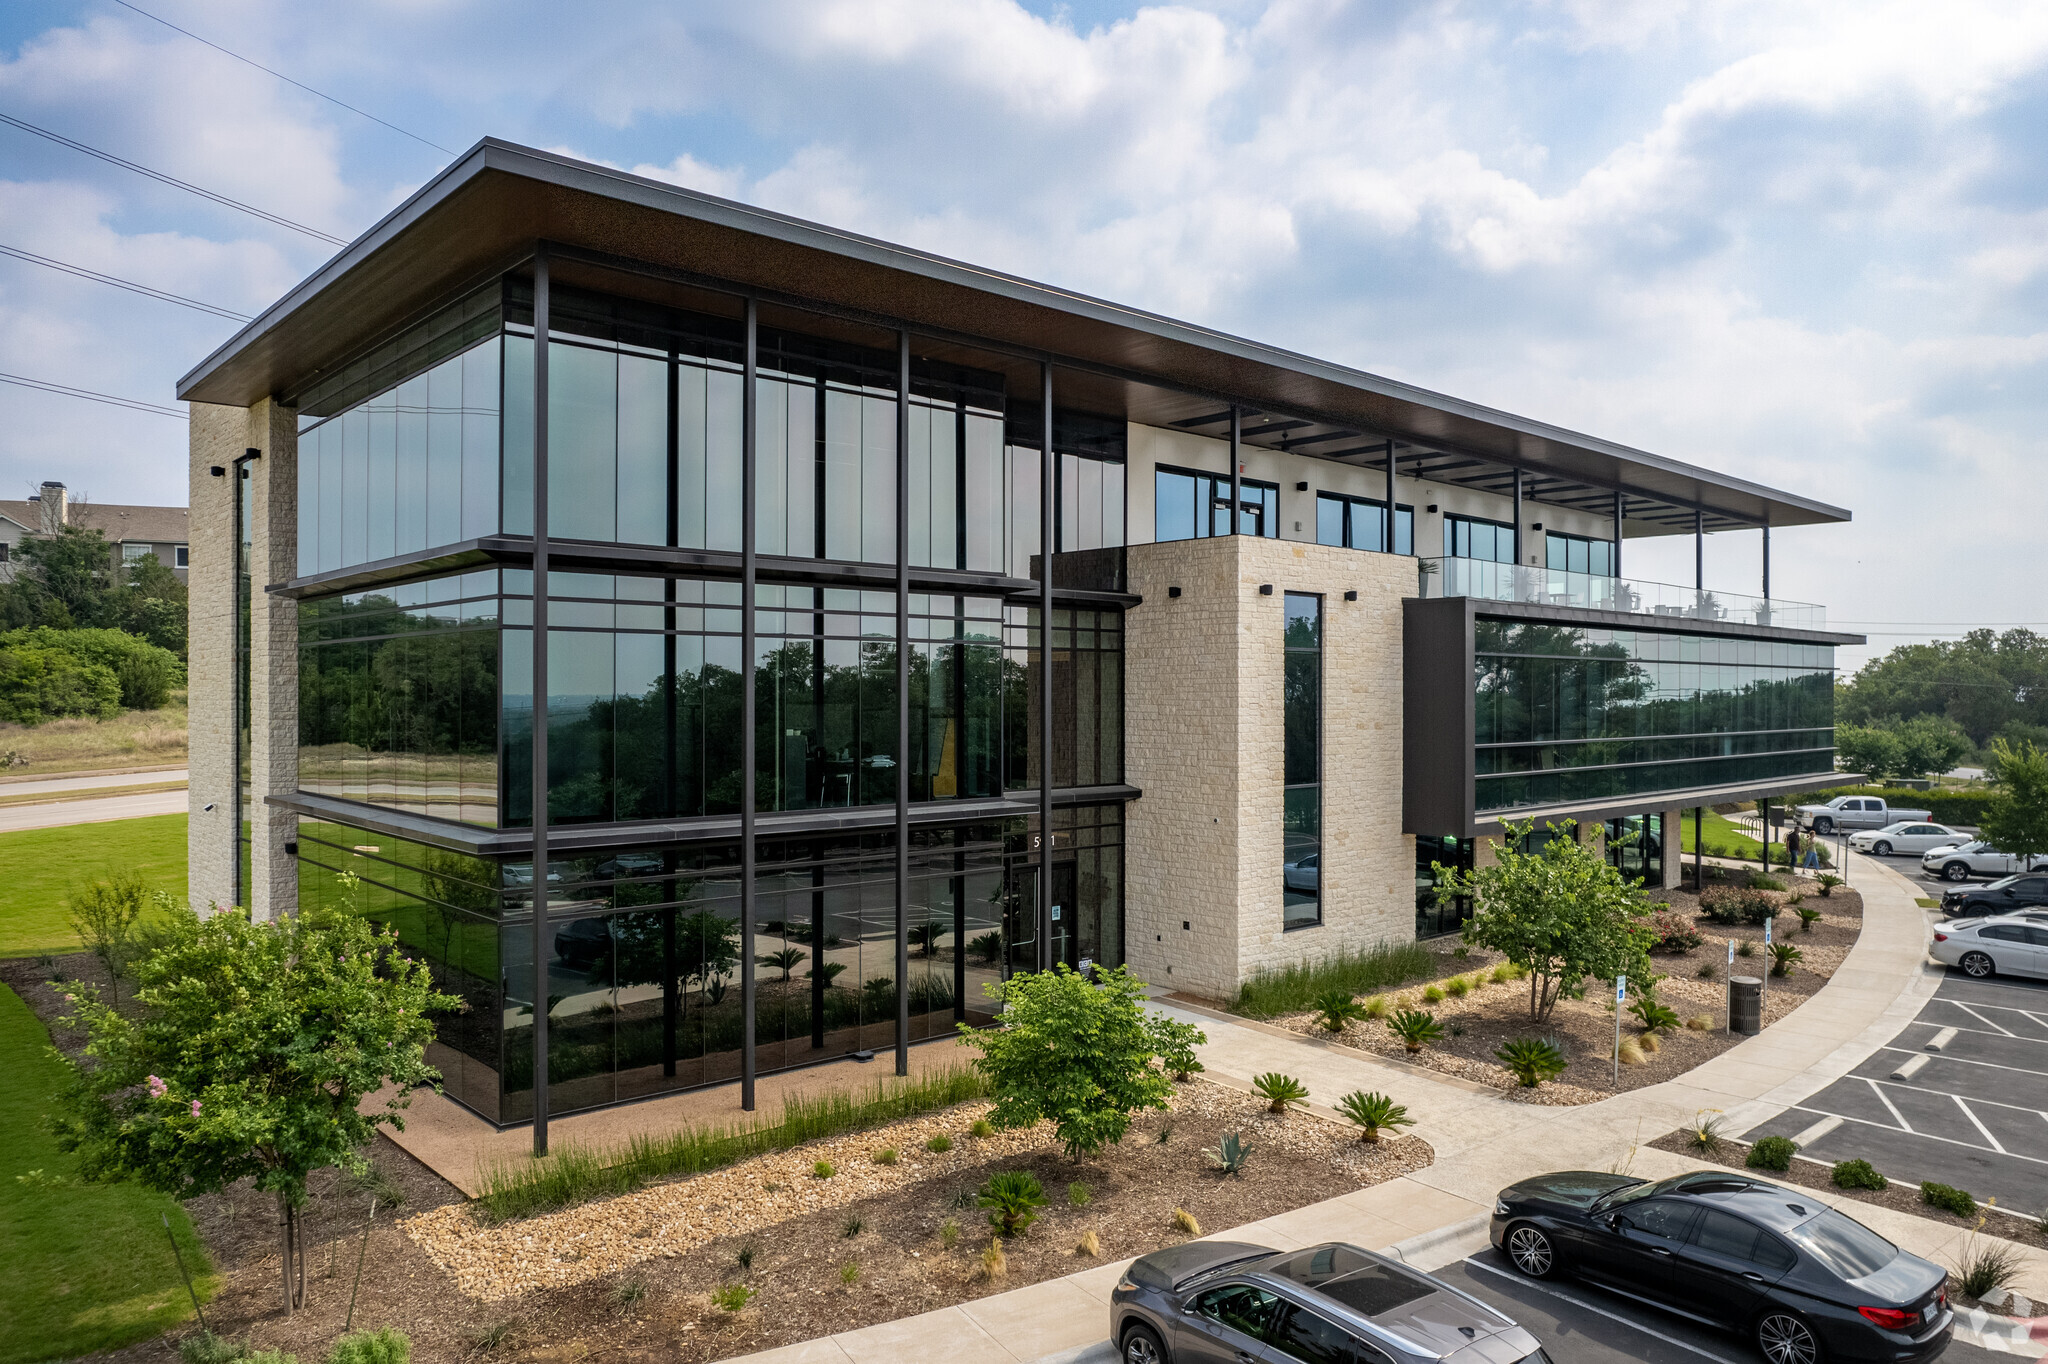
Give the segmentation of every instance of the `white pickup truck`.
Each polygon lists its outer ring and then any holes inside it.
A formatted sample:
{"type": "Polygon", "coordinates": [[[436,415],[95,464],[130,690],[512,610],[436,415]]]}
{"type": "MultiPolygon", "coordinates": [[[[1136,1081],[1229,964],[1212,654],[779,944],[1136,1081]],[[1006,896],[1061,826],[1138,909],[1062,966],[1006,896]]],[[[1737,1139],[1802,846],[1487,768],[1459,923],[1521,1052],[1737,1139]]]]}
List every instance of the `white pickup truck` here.
{"type": "Polygon", "coordinates": [[[1926,821],[1932,819],[1929,811],[1890,807],[1883,798],[1844,796],[1835,798],[1824,805],[1803,805],[1795,808],[1794,817],[1798,826],[1822,834],[1851,830],[1880,829],[1901,821],[1926,821]]]}

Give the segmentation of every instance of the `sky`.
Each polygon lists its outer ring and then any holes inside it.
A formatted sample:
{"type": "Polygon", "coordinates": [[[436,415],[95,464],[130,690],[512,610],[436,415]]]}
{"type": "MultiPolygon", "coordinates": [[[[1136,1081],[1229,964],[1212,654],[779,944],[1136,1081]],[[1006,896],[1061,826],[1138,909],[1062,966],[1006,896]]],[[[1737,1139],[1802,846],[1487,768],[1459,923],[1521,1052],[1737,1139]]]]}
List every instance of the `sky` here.
{"type": "MultiPolygon", "coordinates": [[[[1773,594],[1826,605],[1832,625],[1872,636],[1843,666],[1899,643],[1983,625],[2048,627],[2041,450],[2048,394],[2048,4],[1562,0],[1488,4],[1233,0],[1165,6],[1001,0],[765,0],[563,6],[510,0],[359,0],[344,6],[253,0],[16,0],[0,9],[0,113],[338,238],[352,238],[485,134],[540,146],[1198,322],[1852,508],[1851,525],[1781,530],[1773,538],[1773,594]]],[[[0,122],[0,246],[253,315],[318,266],[334,247],[0,122]]],[[[0,373],[168,406],[177,380],[239,324],[0,254],[0,373]]],[[[55,478],[101,502],[184,503],[186,434],[181,420],[0,383],[0,496],[55,478]]],[[[1741,531],[1708,537],[1708,585],[1755,591],[1760,537],[1741,531]]],[[[1628,544],[1631,577],[1689,583],[1693,545],[1685,538],[1628,544]]]]}

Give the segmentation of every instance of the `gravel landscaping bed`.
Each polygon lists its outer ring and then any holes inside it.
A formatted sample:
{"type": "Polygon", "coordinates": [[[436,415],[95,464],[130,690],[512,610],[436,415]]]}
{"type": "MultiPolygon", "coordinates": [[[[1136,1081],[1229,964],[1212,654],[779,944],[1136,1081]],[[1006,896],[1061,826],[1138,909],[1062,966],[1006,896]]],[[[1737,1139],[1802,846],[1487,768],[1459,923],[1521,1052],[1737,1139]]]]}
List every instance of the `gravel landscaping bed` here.
{"type": "MultiPolygon", "coordinates": [[[[1671,912],[1696,921],[1704,943],[1685,952],[1652,956],[1653,967],[1666,977],[1656,987],[1658,1001],[1685,1018],[1710,1015],[1710,1030],[1684,1028],[1660,1035],[1658,1050],[1638,1065],[1621,1065],[1618,1087],[1613,1072],[1614,1015],[1603,985],[1589,981],[1586,999],[1560,998],[1547,1022],[1533,1025],[1528,1017],[1529,981],[1485,983],[1462,995],[1429,1002],[1418,985],[1385,994],[1391,1010],[1417,1008],[1431,1011],[1446,1028],[1445,1038],[1411,1055],[1384,1022],[1369,1019],[1348,1024],[1340,1035],[1325,1031],[1310,1012],[1273,1019],[1274,1025],[1488,1085],[1519,1101],[1552,1105],[1581,1104],[1675,1077],[1744,1040],[1726,1032],[1727,940],[1750,944],[1753,956],[1736,958],[1735,974],[1765,977],[1768,971],[1761,926],[1720,926],[1699,917],[1698,897],[1686,890],[1660,891],[1671,912]],[[1503,1042],[1526,1035],[1558,1040],[1571,1062],[1563,1075],[1534,1089],[1524,1089],[1493,1057],[1503,1042]],[[1712,968],[1712,979],[1700,978],[1701,968],[1712,968]]],[[[1846,886],[1821,899],[1807,883],[1802,907],[1821,911],[1810,932],[1801,932],[1798,917],[1788,911],[1777,920],[1775,938],[1796,944],[1803,954],[1790,976],[1767,978],[1765,1026],[1782,1020],[1825,984],[1856,942],[1862,923],[1862,897],[1846,886]]],[[[1466,964],[1468,981],[1498,962],[1493,955],[1474,952],[1466,964]]],[[[1623,1017],[1623,1036],[1641,1038],[1642,1031],[1632,1015],[1623,1017]]]]}

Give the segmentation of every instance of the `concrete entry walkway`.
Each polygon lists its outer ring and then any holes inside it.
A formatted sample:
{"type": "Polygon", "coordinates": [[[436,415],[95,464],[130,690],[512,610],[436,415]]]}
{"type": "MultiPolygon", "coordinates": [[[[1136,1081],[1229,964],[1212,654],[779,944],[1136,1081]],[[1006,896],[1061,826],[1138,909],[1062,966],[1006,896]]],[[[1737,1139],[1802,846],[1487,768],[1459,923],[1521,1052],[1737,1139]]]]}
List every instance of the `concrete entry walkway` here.
{"type": "MultiPolygon", "coordinates": [[[[1652,1179],[1699,1166],[1685,1157],[1639,1147],[1711,1108],[1728,1112],[1733,1131],[1769,1120],[1851,1072],[1916,1016],[1942,977],[1925,959],[1928,921],[1909,882],[1871,859],[1853,854],[1852,877],[1864,897],[1864,928],[1856,946],[1825,988],[1775,1026],[1677,1079],[1581,1107],[1554,1108],[1520,1104],[1356,1051],[1176,1010],[1203,1027],[1211,1040],[1200,1052],[1212,1080],[1245,1086],[1259,1072],[1278,1069],[1309,1084],[1314,1109],[1354,1088],[1376,1089],[1407,1105],[1438,1155],[1433,1166],[1397,1180],[1214,1235],[1289,1248],[1335,1238],[1375,1247],[1469,1237],[1501,1187],[1540,1171],[1571,1168],[1622,1169],[1652,1179]]],[[[860,1364],[921,1356],[1015,1362],[1077,1358],[1094,1349],[1106,1332],[1108,1295],[1125,1261],[932,1313],[747,1357],[759,1364],[860,1364]]],[[[1964,1235],[1955,1227],[1820,1194],[1917,1255],[1953,1264],[1964,1235]]],[[[2048,1253],[2018,1246],[2026,1265],[2019,1291],[2048,1299],[2048,1253]]]]}

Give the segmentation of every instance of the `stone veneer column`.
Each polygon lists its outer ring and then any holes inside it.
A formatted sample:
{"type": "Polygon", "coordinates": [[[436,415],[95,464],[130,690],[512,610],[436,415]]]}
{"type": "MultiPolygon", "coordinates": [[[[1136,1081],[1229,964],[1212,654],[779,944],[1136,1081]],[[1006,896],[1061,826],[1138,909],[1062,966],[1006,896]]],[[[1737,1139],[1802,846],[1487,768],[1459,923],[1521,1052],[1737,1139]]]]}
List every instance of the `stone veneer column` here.
{"type": "Polygon", "coordinates": [[[232,464],[250,443],[250,412],[246,409],[194,402],[190,404],[188,685],[189,809],[187,894],[192,905],[203,913],[233,900],[233,860],[238,854],[238,833],[232,824],[235,793],[233,679],[235,628],[233,599],[235,487],[232,464]],[[212,476],[214,466],[228,471],[226,476],[212,476]]]}
{"type": "Polygon", "coordinates": [[[252,913],[258,920],[297,913],[297,859],[285,852],[285,844],[296,837],[296,815],[266,804],[265,796],[291,794],[298,786],[297,602],[265,593],[264,587],[297,577],[297,410],[267,398],[248,411],[252,447],[263,450],[263,457],[250,463],[252,532],[251,539],[251,807],[244,813],[251,826],[252,858],[250,893],[252,913]]]}

